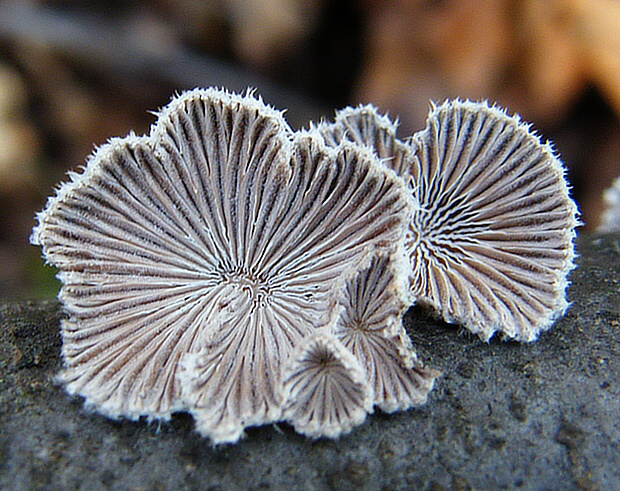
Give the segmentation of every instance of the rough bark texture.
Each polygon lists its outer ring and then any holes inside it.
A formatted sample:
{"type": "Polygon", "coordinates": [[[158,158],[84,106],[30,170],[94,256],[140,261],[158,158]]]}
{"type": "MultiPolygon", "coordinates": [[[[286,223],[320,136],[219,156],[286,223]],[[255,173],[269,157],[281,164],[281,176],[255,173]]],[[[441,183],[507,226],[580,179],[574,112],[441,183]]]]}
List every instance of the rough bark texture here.
{"type": "Polygon", "coordinates": [[[251,429],[238,445],[214,448],[194,431],[192,418],[180,413],[168,423],[113,421],[84,409],[81,398],[71,398],[53,380],[61,365],[59,327],[61,311],[57,302],[30,302],[0,306],[0,488],[4,490],[106,489],[133,490],[360,489],[470,490],[477,489],[565,490],[620,489],[620,236],[590,236],[578,240],[579,268],[572,273],[569,300],[573,303],[565,316],[536,343],[524,344],[494,340],[487,344],[414,308],[405,316],[405,323],[422,361],[443,372],[426,405],[418,409],[389,415],[378,412],[350,434],[335,441],[306,439],[285,425],[251,429]]]}

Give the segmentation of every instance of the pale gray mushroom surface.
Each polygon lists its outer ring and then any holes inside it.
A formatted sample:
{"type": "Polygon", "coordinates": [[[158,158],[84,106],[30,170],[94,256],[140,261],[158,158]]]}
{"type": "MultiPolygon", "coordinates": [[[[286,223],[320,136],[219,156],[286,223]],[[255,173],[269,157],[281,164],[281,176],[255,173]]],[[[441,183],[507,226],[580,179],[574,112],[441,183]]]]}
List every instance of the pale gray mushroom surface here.
{"type": "Polygon", "coordinates": [[[567,275],[573,267],[575,227],[579,225],[577,208],[570,196],[563,165],[549,144],[543,144],[527,123],[483,102],[452,100],[431,108],[425,129],[415,134],[406,143],[396,138],[396,126],[372,106],[360,106],[339,111],[333,122],[317,125],[327,144],[333,145],[343,139],[370,146],[386,166],[394,170],[405,180],[415,201],[405,245],[410,258],[410,292],[417,303],[429,306],[448,322],[461,324],[486,340],[498,332],[506,337],[522,341],[532,341],[564,312],[568,305],[566,299],[567,275]]]}
{"type": "Polygon", "coordinates": [[[445,320],[462,324],[485,340],[497,332],[520,341],[532,341],[569,307],[566,299],[567,275],[573,268],[575,228],[578,224],[576,205],[570,197],[562,163],[548,144],[543,144],[531,128],[517,117],[483,103],[449,101],[431,109],[425,129],[413,136],[414,159],[409,169],[414,183],[413,193],[417,206],[412,222],[412,236],[406,245],[411,258],[411,290],[420,303],[431,305],[445,320]]]}
{"type": "Polygon", "coordinates": [[[339,299],[342,311],[336,320],[333,331],[342,344],[353,354],[366,371],[368,381],[373,390],[373,403],[386,412],[408,409],[425,403],[439,372],[423,367],[416,354],[402,323],[402,317],[409,305],[406,284],[401,284],[400,280],[407,277],[407,263],[395,253],[391,255],[375,256],[368,267],[347,281],[339,299]]]}
{"type": "Polygon", "coordinates": [[[282,382],[283,406],[283,419],[291,423],[298,432],[310,437],[326,436],[334,438],[347,433],[364,421],[373,408],[373,390],[369,383],[366,372],[357,359],[328,331],[317,331],[303,340],[289,361],[285,369],[282,382]]]}
{"type": "Polygon", "coordinates": [[[81,174],[75,173],[48,202],[33,233],[32,242],[42,246],[46,261],[57,267],[62,284],[60,296],[66,315],[62,325],[64,368],[61,377],[69,393],[84,396],[87,405],[111,417],[168,419],[174,411],[188,411],[196,417],[198,430],[216,443],[238,441],[245,427],[280,420],[282,410],[279,389],[282,366],[303,339],[335,317],[333,292],[370,261],[372,255],[402,241],[411,200],[400,178],[380,165],[371,151],[346,142],[331,149],[315,130],[293,133],[281,114],[250,94],[242,96],[215,89],[197,89],[178,96],[162,110],[149,135],[114,139],[96,151],[81,174]]]}
{"type": "Polygon", "coordinates": [[[408,144],[397,138],[397,122],[392,121],[388,116],[380,114],[373,105],[360,105],[356,107],[347,107],[337,112],[333,122],[323,121],[316,126],[328,145],[335,147],[343,141],[350,141],[358,145],[369,146],[387,167],[393,170],[402,178],[407,179],[408,175],[407,170],[412,149],[408,144]]]}
{"type": "Polygon", "coordinates": [[[283,417],[293,425],[297,431],[311,437],[324,436],[335,437],[348,432],[355,426],[362,423],[375,405],[388,413],[424,404],[436,378],[440,375],[438,371],[426,368],[419,361],[402,323],[402,316],[409,305],[407,290],[407,263],[400,248],[390,254],[375,255],[366,267],[347,280],[342,288],[335,293],[336,304],[333,312],[339,312],[331,324],[303,339],[296,352],[288,362],[283,379],[283,417]]]}

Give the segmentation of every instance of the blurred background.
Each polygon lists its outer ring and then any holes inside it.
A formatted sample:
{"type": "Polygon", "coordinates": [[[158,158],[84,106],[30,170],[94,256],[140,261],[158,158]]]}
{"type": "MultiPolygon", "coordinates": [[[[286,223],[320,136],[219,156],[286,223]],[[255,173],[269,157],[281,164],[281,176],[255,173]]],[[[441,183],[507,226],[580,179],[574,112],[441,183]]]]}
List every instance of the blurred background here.
{"type": "Polygon", "coordinates": [[[586,231],[596,229],[602,208],[602,193],[620,173],[620,3],[616,0],[239,0],[74,0],[0,0],[0,299],[56,296],[57,286],[52,268],[43,267],[39,248],[27,244],[34,217],[68,169],[78,169],[95,147],[113,136],[147,132],[155,117],[152,112],[166,104],[173,93],[197,86],[221,86],[237,91],[254,86],[265,101],[286,112],[288,121],[297,129],[346,105],[371,102],[399,121],[402,138],[423,128],[430,101],[454,97],[489,100],[520,114],[546,139],[550,139],[568,167],[574,195],[579,204],[586,231]]]}

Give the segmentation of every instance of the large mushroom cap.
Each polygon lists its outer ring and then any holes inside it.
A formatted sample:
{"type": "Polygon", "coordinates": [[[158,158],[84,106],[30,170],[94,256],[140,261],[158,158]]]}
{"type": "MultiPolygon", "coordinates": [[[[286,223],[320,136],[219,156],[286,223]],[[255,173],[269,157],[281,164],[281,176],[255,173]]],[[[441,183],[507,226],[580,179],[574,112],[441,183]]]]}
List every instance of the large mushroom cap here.
{"type": "Polygon", "coordinates": [[[281,412],[278,389],[282,366],[300,340],[330,320],[334,289],[368,262],[372,254],[402,240],[410,201],[401,182],[379,165],[372,153],[348,143],[329,149],[315,130],[294,135],[280,114],[250,94],[242,96],[215,89],[198,89],[178,96],[165,108],[148,136],[114,139],[95,152],[82,174],[73,174],[41,213],[31,241],[42,246],[47,261],[57,267],[62,284],[60,298],[67,314],[62,329],[65,369],[62,376],[70,393],[83,395],[88,403],[109,416],[168,418],[173,411],[189,410],[197,416],[200,431],[218,441],[236,441],[245,426],[276,420],[281,412]]]}

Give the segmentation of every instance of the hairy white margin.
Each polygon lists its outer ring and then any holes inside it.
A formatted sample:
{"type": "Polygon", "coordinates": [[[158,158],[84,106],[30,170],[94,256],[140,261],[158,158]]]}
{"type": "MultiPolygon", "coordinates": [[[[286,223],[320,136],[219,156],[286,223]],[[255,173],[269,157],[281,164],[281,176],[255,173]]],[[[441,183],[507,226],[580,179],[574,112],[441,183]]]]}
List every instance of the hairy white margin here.
{"type": "Polygon", "coordinates": [[[332,323],[340,310],[334,296],[376,254],[402,242],[412,202],[401,179],[378,163],[371,150],[347,142],[328,148],[316,129],[294,133],[280,114],[249,93],[242,96],[215,89],[197,89],[178,96],[162,110],[149,135],[113,139],[96,151],[81,174],[73,173],[38,216],[39,224],[32,233],[32,243],[41,245],[47,261],[57,267],[62,284],[60,297],[67,315],[62,324],[64,370],[60,376],[70,393],[84,396],[86,404],[111,417],[168,419],[173,412],[184,410],[195,415],[198,430],[216,443],[235,442],[246,427],[280,420],[283,396],[279,391],[282,368],[297,346],[316,330],[332,323]]]}

